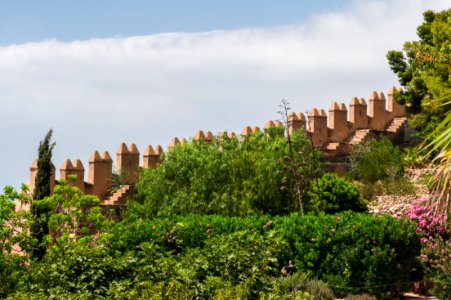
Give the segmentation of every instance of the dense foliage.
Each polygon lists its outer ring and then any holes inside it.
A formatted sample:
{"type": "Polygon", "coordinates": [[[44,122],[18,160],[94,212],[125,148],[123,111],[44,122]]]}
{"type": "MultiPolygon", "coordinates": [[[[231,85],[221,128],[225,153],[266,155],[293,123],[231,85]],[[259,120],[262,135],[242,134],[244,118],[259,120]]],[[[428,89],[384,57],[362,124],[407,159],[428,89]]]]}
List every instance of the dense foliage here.
{"type": "Polygon", "coordinates": [[[137,185],[137,202],[130,213],[148,217],[181,214],[218,214],[234,216],[256,213],[284,214],[301,209],[294,192],[295,180],[301,185],[303,202],[308,202],[308,194],[315,171],[318,167],[318,163],[313,154],[309,141],[300,134],[293,135],[291,139],[294,155],[290,155],[289,146],[286,138],[278,132],[272,132],[268,134],[258,133],[246,137],[241,141],[236,138],[216,138],[212,144],[202,141],[194,141],[176,146],[166,153],[163,162],[155,169],[144,170],[137,185]],[[295,178],[290,172],[292,164],[296,165],[297,170],[301,177],[295,178]]]}
{"type": "MultiPolygon", "coordinates": [[[[31,200],[25,188],[19,195],[10,187],[6,187],[3,195],[0,195],[0,230],[1,252],[0,265],[2,265],[0,276],[3,286],[0,290],[0,296],[4,296],[23,285],[28,285],[28,279],[24,281],[23,275],[27,275],[34,266],[44,266],[47,259],[54,253],[66,256],[71,247],[72,243],[85,236],[91,238],[90,234],[105,227],[110,223],[101,214],[98,197],[90,195],[85,195],[77,188],[72,187],[61,180],[60,184],[56,186],[52,195],[39,200],[31,200]],[[36,222],[46,223],[50,232],[39,240],[30,232],[36,222]],[[32,211],[15,211],[14,200],[21,201],[24,206],[32,204],[42,212],[38,221],[32,211]],[[33,252],[39,246],[45,250],[41,257],[34,257],[33,252]]],[[[44,277],[38,277],[40,281],[44,277]]]]}
{"type": "MultiPolygon", "coordinates": [[[[154,169],[143,170],[136,186],[137,196],[128,205],[122,221],[114,223],[104,218],[97,197],[85,194],[61,180],[50,196],[51,156],[54,144],[50,143],[52,131],[47,134],[39,149],[38,173],[33,200],[25,187],[20,194],[8,186],[0,196],[0,298],[20,299],[331,299],[351,294],[368,293],[382,299],[400,295],[411,282],[423,278],[423,273],[436,284],[435,294],[444,299],[450,298],[450,232],[447,220],[436,214],[439,208],[449,213],[450,106],[449,97],[451,87],[449,74],[451,9],[436,13],[429,11],[424,14],[425,22],[417,29],[421,41],[405,43],[404,52],[392,51],[388,54],[390,65],[406,89],[405,93],[395,95],[398,102],[409,104],[409,111],[418,114],[412,123],[423,135],[433,131],[428,154],[438,154],[434,197],[440,197],[441,201],[433,207],[425,197],[414,203],[407,219],[365,214],[366,206],[356,185],[333,174],[319,175],[320,165],[309,141],[300,133],[284,136],[283,126],[239,138],[217,137],[211,142],[193,141],[177,145],[164,154],[163,161],[154,169]],[[281,274],[280,269],[292,259],[298,271],[291,275],[281,274]],[[31,207],[31,211],[15,211],[14,200],[31,207]],[[431,130],[443,118],[441,125],[431,130]]],[[[408,190],[407,180],[403,175],[405,157],[387,138],[366,142],[354,148],[349,160],[351,177],[362,182],[364,187],[380,185],[392,194],[408,190]]],[[[124,183],[117,173],[112,183],[112,191],[124,183]]],[[[287,101],[283,105],[285,124],[289,124],[287,101]]],[[[373,299],[366,294],[345,299],[373,299]]],[[[416,156],[416,152],[411,152],[410,160],[416,156]]]]}
{"type": "Polygon", "coordinates": [[[374,139],[360,144],[355,147],[349,157],[350,163],[351,173],[354,178],[366,183],[374,183],[379,180],[392,179],[402,176],[404,168],[401,150],[390,142],[390,140],[383,136],[380,140],[374,139]]]}
{"type": "Polygon", "coordinates": [[[409,179],[404,176],[404,169],[411,159],[410,156],[417,155],[418,158],[418,153],[411,151],[406,154],[401,151],[397,146],[393,145],[389,139],[383,137],[379,139],[374,139],[362,143],[354,147],[351,153],[348,157],[349,167],[349,177],[359,181],[359,187],[362,197],[367,200],[371,200],[376,195],[384,194],[395,195],[399,195],[414,194],[416,189],[409,179]]]}
{"type": "Polygon", "coordinates": [[[14,290],[16,281],[14,276],[21,260],[16,255],[12,255],[15,243],[20,242],[20,234],[15,234],[15,227],[12,220],[14,215],[14,200],[17,195],[13,189],[9,187],[6,187],[3,194],[0,194],[0,282],[2,283],[0,286],[0,297],[4,297],[14,290]]]}
{"type": "Polygon", "coordinates": [[[416,260],[420,247],[415,231],[415,225],[406,220],[397,220],[388,216],[380,217],[348,212],[335,215],[301,216],[297,213],[286,216],[254,216],[244,217],[202,216],[196,215],[116,223],[109,232],[72,239],[67,236],[58,237],[40,262],[23,259],[23,263],[7,267],[14,270],[15,275],[8,278],[12,288],[4,296],[12,292],[11,299],[26,299],[30,297],[75,299],[108,297],[115,299],[141,298],[146,299],[182,298],[219,299],[236,298],[240,299],[267,298],[277,299],[297,296],[312,300],[315,295],[330,295],[324,299],[331,299],[331,291],[321,280],[329,285],[337,295],[367,292],[386,298],[394,294],[415,276],[416,260]],[[294,259],[299,274],[293,279],[284,279],[279,270],[290,259],[294,259]]]}
{"type": "Polygon", "coordinates": [[[423,134],[430,132],[443,118],[444,113],[450,109],[449,104],[443,107],[443,97],[451,94],[451,78],[450,74],[451,50],[450,38],[451,34],[451,8],[440,12],[426,11],[424,14],[424,21],[417,29],[417,33],[420,40],[405,43],[402,51],[392,51],[388,52],[387,57],[391,68],[398,77],[401,84],[405,89],[404,93],[397,95],[396,99],[401,103],[407,104],[411,112],[416,113],[421,113],[415,117],[411,123],[414,127],[420,130],[424,130],[423,134]]]}
{"type": "Polygon", "coordinates": [[[417,233],[421,241],[422,246],[421,255],[421,261],[425,268],[427,278],[433,280],[435,284],[434,294],[443,299],[451,299],[451,284],[450,280],[451,272],[451,229],[444,219],[439,215],[435,214],[427,198],[419,198],[412,206],[408,214],[409,217],[417,222],[417,233]]]}
{"type": "Polygon", "coordinates": [[[331,214],[343,211],[351,210],[358,212],[363,212],[367,210],[365,201],[360,197],[360,193],[357,186],[347,181],[346,179],[338,177],[335,173],[326,173],[319,179],[317,183],[312,186],[312,190],[309,194],[310,198],[310,203],[312,211],[331,213],[331,214]]]}
{"type": "MultiPolygon", "coordinates": [[[[447,111],[445,118],[434,130],[427,141],[422,146],[421,151],[428,157],[435,154],[431,161],[431,165],[435,167],[435,171],[430,181],[431,189],[431,202],[435,214],[440,215],[442,219],[449,220],[449,215],[451,212],[451,109],[447,111]]],[[[451,94],[447,99],[447,104],[451,104],[451,94]]]]}
{"type": "Polygon", "coordinates": [[[413,279],[420,245],[415,233],[415,226],[405,220],[396,220],[390,217],[376,217],[348,212],[337,215],[301,216],[297,214],[286,216],[251,216],[244,218],[239,217],[201,216],[174,217],[130,223],[116,229],[121,237],[115,247],[125,250],[130,245],[136,245],[149,240],[161,247],[182,254],[195,248],[203,248],[207,242],[218,237],[239,232],[249,232],[270,238],[282,248],[278,250],[277,263],[273,275],[290,259],[294,259],[299,270],[325,281],[333,286],[336,293],[341,294],[365,291],[382,295],[386,292],[393,294],[398,287],[394,286],[389,287],[384,284],[399,282],[407,282],[413,279]]]}

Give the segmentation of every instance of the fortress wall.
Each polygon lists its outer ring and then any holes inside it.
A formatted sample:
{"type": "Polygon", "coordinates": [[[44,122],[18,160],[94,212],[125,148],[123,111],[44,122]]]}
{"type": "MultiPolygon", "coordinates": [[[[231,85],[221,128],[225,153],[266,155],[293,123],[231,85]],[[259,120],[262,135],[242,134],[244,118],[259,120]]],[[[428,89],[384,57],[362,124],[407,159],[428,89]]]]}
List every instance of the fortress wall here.
{"type": "Polygon", "coordinates": [[[105,198],[106,195],[108,195],[111,185],[112,171],[112,165],[113,161],[111,157],[106,150],[101,157],[99,153],[96,149],[89,159],[88,184],[89,187],[86,189],[90,189],[90,194],[96,195],[101,199],[105,198]]]}
{"type": "MultiPolygon", "coordinates": [[[[349,111],[344,103],[335,102],[329,107],[328,116],[323,109],[313,108],[308,112],[308,119],[301,113],[291,112],[288,117],[288,132],[291,134],[299,130],[305,131],[312,140],[314,146],[321,149],[329,149],[328,144],[345,144],[356,130],[363,129],[368,129],[376,131],[383,131],[394,118],[406,116],[405,107],[394,101],[395,93],[402,93],[402,89],[391,87],[387,93],[388,102],[383,93],[372,92],[368,99],[368,103],[362,98],[352,97],[349,106],[349,111]]],[[[88,181],[84,181],[85,170],[82,162],[78,159],[72,161],[68,159],[64,160],[60,168],[60,177],[86,193],[95,195],[104,200],[110,193],[112,174],[112,167],[113,161],[107,150],[101,156],[96,149],[89,158],[88,181]],[[75,174],[75,181],[69,178],[75,174]]],[[[123,142],[118,148],[116,155],[116,170],[127,184],[134,184],[138,179],[140,164],[140,153],[135,144],[128,146],[123,142]]],[[[143,168],[155,168],[161,161],[163,149],[160,145],[153,147],[148,144],[143,154],[143,168]]],[[[264,126],[264,135],[279,134],[284,135],[282,122],[270,120],[264,126]]],[[[212,132],[199,130],[195,133],[193,140],[211,143],[215,140],[212,132]]],[[[30,167],[30,181],[29,186],[31,194],[33,192],[38,168],[37,158],[30,167]]],[[[245,126],[240,137],[244,142],[246,137],[262,131],[258,126],[245,126]]],[[[179,140],[176,136],[168,145],[168,149],[187,143],[186,139],[179,140]]],[[[218,135],[218,139],[229,138],[236,138],[236,134],[232,132],[223,132],[218,135]]],[[[51,185],[52,192],[55,181],[55,169],[53,165],[51,185]]],[[[218,148],[222,149],[219,141],[218,148]]]]}
{"type": "Polygon", "coordinates": [[[81,161],[78,159],[73,162],[73,164],[69,159],[65,159],[67,160],[64,160],[60,168],[60,179],[62,179],[66,181],[73,186],[77,187],[78,188],[83,192],[84,192],[84,174],[85,170],[83,165],[81,161]],[[71,174],[75,176],[75,181],[70,178],[71,174]]]}
{"type": "Polygon", "coordinates": [[[134,143],[127,148],[127,145],[123,142],[119,147],[117,151],[116,170],[117,174],[121,175],[123,180],[127,183],[132,183],[136,182],[138,178],[139,165],[140,157],[139,159],[140,153],[134,143]]]}
{"type": "Polygon", "coordinates": [[[366,101],[362,98],[358,99],[357,97],[353,97],[351,101],[349,107],[349,119],[351,127],[351,130],[355,130],[368,128],[368,124],[367,105],[366,101]]]}

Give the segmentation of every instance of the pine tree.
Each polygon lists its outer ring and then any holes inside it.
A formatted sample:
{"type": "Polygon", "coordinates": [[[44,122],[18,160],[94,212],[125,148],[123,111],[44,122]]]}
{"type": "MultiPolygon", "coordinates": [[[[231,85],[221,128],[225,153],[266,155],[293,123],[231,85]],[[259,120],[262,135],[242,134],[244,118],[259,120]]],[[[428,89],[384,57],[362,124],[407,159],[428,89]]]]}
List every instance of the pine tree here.
{"type": "Polygon", "coordinates": [[[51,128],[46,135],[43,141],[40,142],[38,152],[38,169],[35,181],[35,188],[33,192],[33,200],[31,211],[34,217],[35,221],[31,229],[31,233],[38,243],[32,252],[32,256],[40,260],[42,259],[45,254],[45,245],[42,245],[44,238],[49,232],[48,225],[46,221],[46,215],[48,212],[45,207],[38,205],[39,201],[50,195],[51,191],[52,165],[51,159],[52,157],[52,153],[55,143],[50,143],[53,131],[51,128]]]}

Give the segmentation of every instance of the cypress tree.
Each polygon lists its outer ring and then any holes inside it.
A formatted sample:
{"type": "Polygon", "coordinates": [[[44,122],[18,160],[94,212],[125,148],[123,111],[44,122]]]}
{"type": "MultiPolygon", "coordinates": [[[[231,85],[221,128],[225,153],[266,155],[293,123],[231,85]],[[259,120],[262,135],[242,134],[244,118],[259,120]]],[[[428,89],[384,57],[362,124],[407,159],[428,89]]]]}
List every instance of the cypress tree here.
{"type": "Polygon", "coordinates": [[[44,238],[49,232],[45,214],[48,214],[48,209],[37,205],[38,201],[41,200],[50,195],[51,192],[52,162],[51,163],[52,153],[55,143],[50,143],[53,131],[51,128],[47,133],[43,141],[40,142],[38,152],[38,169],[35,181],[35,188],[33,192],[33,202],[31,208],[35,221],[31,229],[32,236],[37,240],[37,245],[32,251],[32,256],[40,260],[42,259],[45,254],[45,245],[42,244],[44,238]]]}
{"type": "Polygon", "coordinates": [[[55,143],[50,144],[50,142],[53,131],[51,128],[46,135],[43,141],[40,142],[38,152],[38,169],[37,174],[35,180],[35,188],[33,192],[33,200],[40,200],[50,195],[50,182],[52,174],[51,161],[52,153],[55,143]]]}

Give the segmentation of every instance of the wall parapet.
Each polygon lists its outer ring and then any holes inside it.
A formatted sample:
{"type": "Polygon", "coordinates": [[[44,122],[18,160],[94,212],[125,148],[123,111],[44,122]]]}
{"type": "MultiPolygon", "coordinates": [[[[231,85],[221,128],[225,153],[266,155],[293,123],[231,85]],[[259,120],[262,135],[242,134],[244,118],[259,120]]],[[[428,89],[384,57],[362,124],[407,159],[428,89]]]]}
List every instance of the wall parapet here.
{"type": "MultiPolygon", "coordinates": [[[[373,91],[368,98],[368,102],[362,98],[352,97],[348,109],[344,103],[333,102],[330,106],[327,115],[324,109],[312,108],[309,112],[307,117],[302,113],[291,112],[288,117],[288,131],[291,135],[296,131],[303,131],[310,137],[314,146],[326,152],[340,148],[340,145],[345,145],[347,150],[357,143],[361,142],[361,135],[355,135],[358,131],[366,133],[372,131],[391,133],[399,129],[399,124],[404,124],[402,119],[406,116],[405,107],[395,102],[394,93],[403,93],[401,88],[391,87],[388,92],[386,98],[384,94],[373,91]],[[398,119],[395,125],[390,123],[398,119]]],[[[113,160],[106,150],[102,156],[96,149],[89,158],[88,179],[84,182],[85,168],[80,160],[64,160],[60,168],[60,178],[86,193],[96,195],[103,201],[109,197],[112,183],[112,170],[113,160]],[[76,179],[70,180],[74,174],[76,179]]],[[[128,146],[124,143],[120,143],[116,153],[116,172],[121,175],[124,182],[132,185],[138,180],[140,164],[140,153],[135,143],[128,146]]],[[[153,147],[148,144],[143,153],[143,161],[142,168],[156,168],[161,161],[163,149],[160,145],[153,147]]],[[[270,120],[265,123],[262,131],[258,126],[245,125],[240,136],[242,141],[252,134],[259,133],[269,134],[271,128],[281,128],[283,124],[276,120],[270,120]]],[[[212,143],[214,139],[213,132],[200,130],[192,136],[195,141],[212,143]]],[[[37,160],[34,160],[30,168],[30,192],[34,191],[34,183],[37,172],[37,160]]],[[[172,148],[185,144],[188,140],[175,137],[168,144],[168,152],[172,148]]],[[[238,136],[233,132],[223,132],[218,135],[219,141],[226,137],[232,139],[238,136]]],[[[52,186],[52,190],[55,180],[55,169],[52,164],[52,186]]],[[[283,130],[277,130],[277,134],[283,134],[283,130]]]]}

